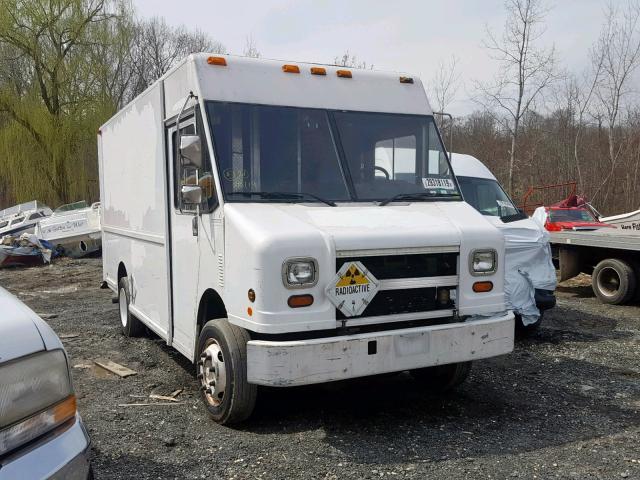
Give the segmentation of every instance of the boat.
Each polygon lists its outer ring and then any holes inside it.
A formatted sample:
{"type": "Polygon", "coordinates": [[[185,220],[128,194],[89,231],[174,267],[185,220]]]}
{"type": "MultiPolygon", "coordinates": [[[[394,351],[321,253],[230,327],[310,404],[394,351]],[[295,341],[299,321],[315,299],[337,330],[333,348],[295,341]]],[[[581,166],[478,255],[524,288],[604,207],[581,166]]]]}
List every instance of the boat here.
{"type": "Polygon", "coordinates": [[[52,211],[49,207],[36,201],[31,201],[0,211],[0,238],[6,235],[11,235],[15,237],[19,236],[23,233],[34,233],[37,224],[43,219],[51,215],[52,211]]]}
{"type": "Polygon", "coordinates": [[[69,257],[78,258],[97,252],[101,249],[101,215],[99,202],[88,205],[86,201],[80,201],[74,203],[63,205],[55,209],[52,215],[39,223],[36,232],[37,237],[53,245],[54,249],[69,257]]]}
{"type": "Polygon", "coordinates": [[[601,221],[615,226],[626,234],[640,235],[640,210],[607,217],[600,217],[599,220],[601,221]]]}
{"type": "Polygon", "coordinates": [[[44,265],[50,263],[52,252],[46,243],[43,244],[34,234],[24,233],[19,238],[9,235],[5,235],[0,242],[0,268],[13,267],[28,267],[44,265]]]}

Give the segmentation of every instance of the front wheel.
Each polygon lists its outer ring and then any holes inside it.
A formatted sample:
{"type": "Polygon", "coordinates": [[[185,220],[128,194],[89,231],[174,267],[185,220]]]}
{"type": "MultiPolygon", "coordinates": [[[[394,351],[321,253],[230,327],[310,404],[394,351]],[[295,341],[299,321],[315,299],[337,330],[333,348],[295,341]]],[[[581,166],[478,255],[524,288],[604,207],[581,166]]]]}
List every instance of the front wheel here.
{"type": "Polygon", "coordinates": [[[424,382],[425,386],[435,391],[443,393],[454,389],[466,380],[470,372],[472,363],[470,361],[423,368],[409,371],[416,381],[424,382]]]}
{"type": "Polygon", "coordinates": [[[227,319],[218,319],[207,322],[202,329],[199,337],[198,350],[197,375],[200,382],[201,397],[211,417],[220,424],[231,424],[241,422],[249,417],[253,411],[255,406],[257,393],[257,386],[247,382],[247,343],[251,339],[247,331],[229,323],[227,319]]]}

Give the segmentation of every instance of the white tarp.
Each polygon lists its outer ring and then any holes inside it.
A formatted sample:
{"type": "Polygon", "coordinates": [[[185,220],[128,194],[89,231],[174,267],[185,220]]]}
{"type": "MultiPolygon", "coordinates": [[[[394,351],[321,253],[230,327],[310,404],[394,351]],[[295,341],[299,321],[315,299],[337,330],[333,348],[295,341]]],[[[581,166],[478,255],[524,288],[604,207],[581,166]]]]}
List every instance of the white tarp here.
{"type": "Polygon", "coordinates": [[[541,314],[535,304],[535,289],[556,290],[556,275],[551,256],[551,251],[549,243],[549,234],[534,216],[534,218],[510,223],[501,223],[497,227],[503,232],[505,240],[505,291],[508,307],[521,315],[524,326],[535,323],[541,314]]]}

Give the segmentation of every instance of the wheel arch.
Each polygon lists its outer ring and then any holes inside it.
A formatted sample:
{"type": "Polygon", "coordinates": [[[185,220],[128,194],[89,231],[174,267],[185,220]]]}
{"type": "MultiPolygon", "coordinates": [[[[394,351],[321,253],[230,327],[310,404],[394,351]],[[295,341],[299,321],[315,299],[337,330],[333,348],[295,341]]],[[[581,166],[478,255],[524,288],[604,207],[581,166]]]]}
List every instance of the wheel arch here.
{"type": "Polygon", "coordinates": [[[120,279],[128,276],[127,270],[125,264],[121,261],[118,266],[117,273],[117,281],[119,284],[120,279]]]}
{"type": "Polygon", "coordinates": [[[227,318],[227,311],[221,296],[220,296],[216,290],[209,288],[203,292],[199,302],[198,307],[194,346],[194,361],[196,360],[198,340],[203,326],[211,319],[227,318]]]}

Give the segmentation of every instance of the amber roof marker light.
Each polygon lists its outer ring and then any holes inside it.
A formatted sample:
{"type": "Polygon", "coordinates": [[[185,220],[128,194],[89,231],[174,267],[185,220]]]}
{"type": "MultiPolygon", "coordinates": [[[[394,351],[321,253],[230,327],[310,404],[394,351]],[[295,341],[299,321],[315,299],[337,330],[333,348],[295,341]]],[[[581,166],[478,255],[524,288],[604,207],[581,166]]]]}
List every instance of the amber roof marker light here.
{"type": "Polygon", "coordinates": [[[214,56],[209,56],[207,59],[207,63],[210,65],[223,66],[227,66],[227,63],[225,58],[224,57],[214,56]]]}
{"type": "Polygon", "coordinates": [[[338,77],[343,78],[352,78],[352,72],[349,70],[337,70],[336,74],[337,74],[338,77]]]}
{"type": "Polygon", "coordinates": [[[282,66],[282,68],[283,72],[288,73],[294,73],[299,74],[300,72],[299,66],[298,65],[286,64],[282,66]]]}
{"type": "Polygon", "coordinates": [[[400,76],[399,79],[400,83],[408,84],[412,84],[414,83],[414,79],[411,77],[404,76],[400,76]]]}
{"type": "Polygon", "coordinates": [[[316,75],[321,75],[325,76],[326,74],[326,69],[322,67],[311,67],[310,70],[311,74],[316,75]]]}

